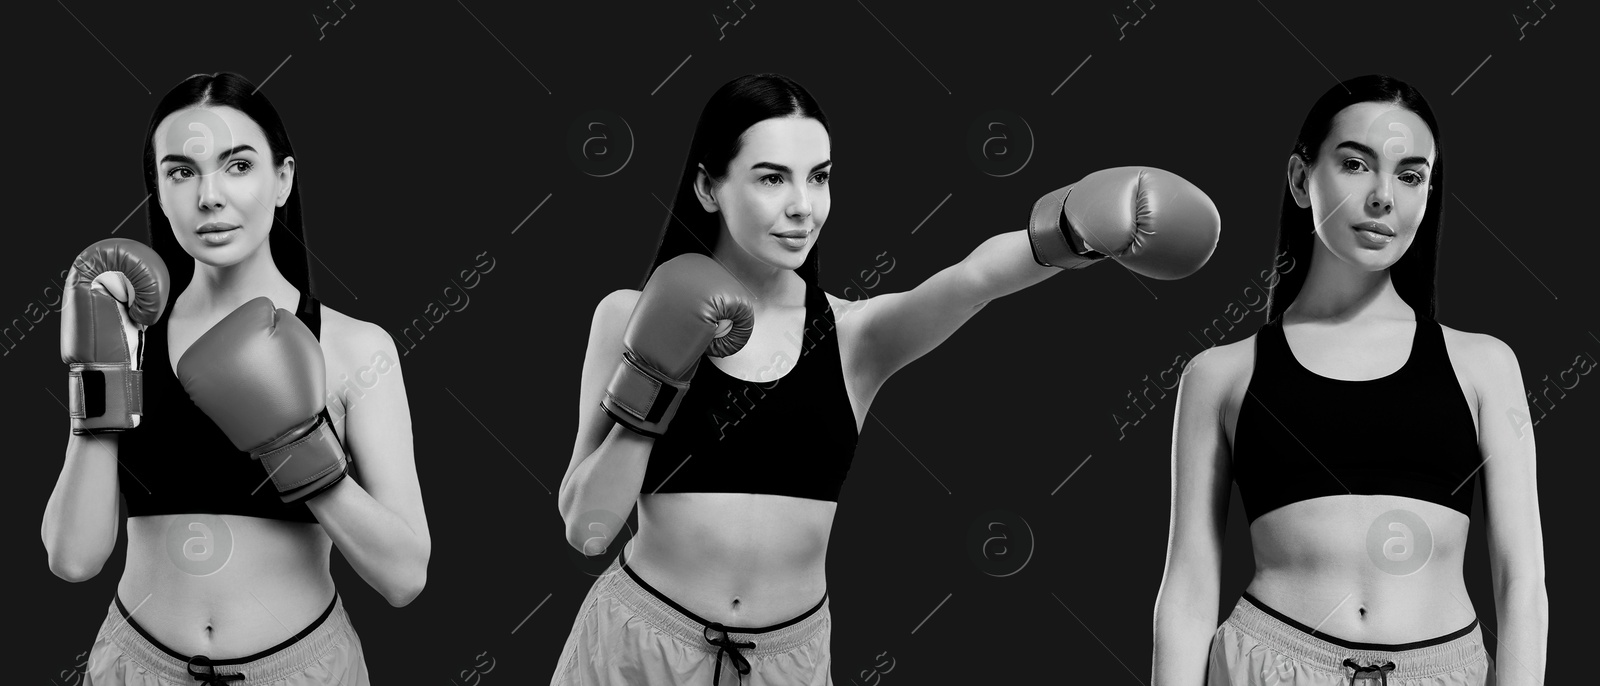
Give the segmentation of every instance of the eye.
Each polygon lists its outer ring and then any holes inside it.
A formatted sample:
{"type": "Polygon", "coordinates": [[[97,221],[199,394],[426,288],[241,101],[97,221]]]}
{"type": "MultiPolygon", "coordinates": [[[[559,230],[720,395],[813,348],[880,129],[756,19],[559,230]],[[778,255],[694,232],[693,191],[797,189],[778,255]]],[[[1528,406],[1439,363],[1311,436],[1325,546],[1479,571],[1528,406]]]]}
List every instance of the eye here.
{"type": "Polygon", "coordinates": [[[229,170],[242,166],[242,168],[237,172],[241,175],[246,174],[255,166],[247,160],[237,160],[229,165],[229,170]]]}
{"type": "Polygon", "coordinates": [[[757,181],[764,184],[768,180],[775,180],[779,182],[783,180],[781,175],[777,174],[771,174],[762,177],[757,181]]]}
{"type": "Polygon", "coordinates": [[[165,175],[168,179],[172,179],[177,174],[181,172],[188,175],[182,178],[189,178],[193,176],[193,171],[186,167],[179,166],[168,170],[165,175]]]}
{"type": "Polygon", "coordinates": [[[1401,173],[1400,177],[1404,183],[1414,186],[1425,183],[1425,178],[1418,172],[1411,169],[1401,173]]]}
{"type": "Polygon", "coordinates": [[[1367,169],[1366,163],[1359,158],[1348,158],[1341,163],[1342,170],[1350,172],[1363,171],[1367,169]],[[1356,169],[1351,167],[1352,164],[1356,165],[1356,169]]]}
{"type": "Polygon", "coordinates": [[[825,184],[831,179],[831,171],[823,171],[817,173],[813,178],[818,180],[818,183],[825,184]]]}

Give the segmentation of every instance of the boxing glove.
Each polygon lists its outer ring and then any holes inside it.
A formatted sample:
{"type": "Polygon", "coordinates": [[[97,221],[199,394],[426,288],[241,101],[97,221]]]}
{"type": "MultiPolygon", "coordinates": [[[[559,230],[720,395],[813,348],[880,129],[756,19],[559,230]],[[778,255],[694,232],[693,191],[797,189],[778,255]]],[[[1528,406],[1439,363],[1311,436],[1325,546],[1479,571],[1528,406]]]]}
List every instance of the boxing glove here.
{"type": "Polygon", "coordinates": [[[324,411],[326,365],[316,336],[289,311],[276,308],[268,297],[258,297],[235,309],[193,343],[178,363],[177,375],[192,400],[229,438],[235,446],[262,464],[283,502],[292,503],[315,497],[345,477],[348,469],[344,452],[324,411]]]}
{"type": "Polygon", "coordinates": [[[703,254],[686,253],[664,263],[654,271],[635,306],[624,333],[622,357],[602,399],[602,408],[612,419],[639,434],[653,438],[663,436],[687,391],[702,356],[723,357],[737,353],[748,341],[754,326],[754,312],[744,294],[746,289],[722,266],[703,254]]]}
{"type": "Polygon", "coordinates": [[[73,435],[126,431],[139,425],[143,412],[142,362],[145,330],[161,318],[168,300],[171,279],[165,263],[153,249],[132,239],[113,238],[100,241],[83,250],[74,260],[64,287],[60,347],[62,361],[69,365],[68,407],[73,435]]]}
{"type": "Polygon", "coordinates": [[[1035,203],[1029,227],[1029,237],[1035,261],[1042,266],[1077,269],[1109,257],[1135,272],[1154,279],[1177,280],[1194,273],[1208,261],[1220,238],[1220,218],[1213,201],[1195,186],[1173,173],[1149,167],[1121,167],[1094,172],[1076,183],[1046,194],[1035,203]]]}

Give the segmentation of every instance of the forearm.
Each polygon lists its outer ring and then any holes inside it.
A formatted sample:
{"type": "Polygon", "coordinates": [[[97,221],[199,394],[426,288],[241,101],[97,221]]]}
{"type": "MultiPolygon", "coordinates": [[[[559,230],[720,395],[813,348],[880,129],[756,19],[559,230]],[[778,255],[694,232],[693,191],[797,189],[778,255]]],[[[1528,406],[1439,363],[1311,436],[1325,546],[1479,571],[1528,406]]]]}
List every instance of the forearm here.
{"type": "Polygon", "coordinates": [[[654,440],[635,433],[619,424],[614,424],[600,446],[577,466],[562,485],[558,500],[569,543],[586,554],[596,554],[605,549],[631,511],[639,495],[654,440]]]}
{"type": "Polygon", "coordinates": [[[1540,582],[1513,582],[1496,591],[1496,607],[1499,624],[1496,669],[1497,683],[1503,686],[1531,686],[1544,683],[1548,626],[1548,598],[1544,584],[1540,582]]]}
{"type": "Polygon", "coordinates": [[[1203,686],[1207,679],[1211,640],[1217,628],[1216,619],[1217,595],[1215,591],[1208,594],[1183,585],[1163,584],[1156,603],[1154,623],[1154,643],[1151,686],[1203,686]]]}
{"type": "Polygon", "coordinates": [[[47,551],[49,569],[63,579],[74,582],[83,581],[96,576],[116,544],[118,513],[117,439],[111,435],[71,436],[61,472],[46,507],[41,527],[41,539],[47,551]]]}
{"type": "Polygon", "coordinates": [[[972,292],[978,302],[985,302],[1011,294],[1038,283],[1062,271],[1058,268],[1040,266],[1034,259],[1027,230],[1019,230],[992,236],[981,244],[960,263],[972,282],[972,292]]]}
{"type": "Polygon", "coordinates": [[[353,479],[346,478],[325,492],[306,502],[339,550],[363,579],[397,608],[406,605],[421,592],[425,584],[431,545],[426,536],[416,530],[401,516],[377,500],[353,479]]]}

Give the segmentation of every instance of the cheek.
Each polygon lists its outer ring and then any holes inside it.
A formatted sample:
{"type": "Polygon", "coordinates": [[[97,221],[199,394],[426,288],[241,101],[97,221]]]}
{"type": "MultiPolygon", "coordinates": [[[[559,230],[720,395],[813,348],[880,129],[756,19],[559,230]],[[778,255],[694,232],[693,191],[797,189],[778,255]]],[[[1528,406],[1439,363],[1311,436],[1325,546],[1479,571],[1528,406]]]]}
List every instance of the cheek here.
{"type": "Polygon", "coordinates": [[[1328,217],[1342,213],[1349,208],[1352,191],[1344,182],[1345,178],[1335,174],[1319,174],[1314,179],[1311,190],[1315,205],[1316,220],[1320,223],[1328,217]]]}
{"type": "Polygon", "coordinates": [[[275,204],[275,177],[268,174],[253,174],[241,180],[240,188],[260,202],[256,206],[264,205],[270,208],[275,204]]]}
{"type": "Polygon", "coordinates": [[[771,223],[772,218],[781,210],[781,206],[773,195],[756,192],[741,195],[737,198],[735,208],[740,227],[752,231],[762,230],[771,223]]]}
{"type": "Polygon", "coordinates": [[[247,177],[236,182],[231,195],[238,210],[258,221],[270,222],[276,208],[276,198],[271,177],[247,177]]]}
{"type": "Polygon", "coordinates": [[[1426,191],[1416,191],[1411,194],[1410,202],[1408,203],[1406,219],[1409,224],[1414,227],[1421,222],[1426,213],[1426,208],[1428,199],[1428,195],[1426,191]]]}
{"type": "Polygon", "coordinates": [[[170,221],[176,224],[175,219],[184,216],[194,208],[191,195],[178,187],[163,184],[158,189],[160,208],[170,221]]]}
{"type": "Polygon", "coordinates": [[[1351,196],[1355,191],[1355,184],[1352,177],[1331,172],[1321,175],[1319,188],[1321,197],[1328,202],[1327,207],[1331,208],[1343,201],[1349,204],[1345,199],[1351,196]]]}

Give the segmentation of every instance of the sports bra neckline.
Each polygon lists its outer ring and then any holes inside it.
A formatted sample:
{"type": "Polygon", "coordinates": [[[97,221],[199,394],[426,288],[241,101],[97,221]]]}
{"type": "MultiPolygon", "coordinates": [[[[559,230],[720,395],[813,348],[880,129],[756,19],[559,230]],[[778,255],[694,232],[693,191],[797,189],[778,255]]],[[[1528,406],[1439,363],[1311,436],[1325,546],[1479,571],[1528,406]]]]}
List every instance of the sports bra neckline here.
{"type": "Polygon", "coordinates": [[[1425,319],[1421,317],[1415,319],[1410,348],[1405,361],[1402,366],[1387,374],[1376,378],[1355,380],[1333,378],[1316,373],[1302,364],[1289,344],[1283,322],[1281,317],[1274,321],[1275,326],[1271,327],[1292,367],[1302,373],[1323,381],[1339,384],[1374,384],[1398,379],[1415,367],[1425,319]]]}
{"type": "Polygon", "coordinates": [[[709,357],[704,362],[723,377],[730,381],[747,384],[767,384],[774,383],[783,379],[794,373],[805,357],[806,347],[804,343],[806,331],[812,318],[813,308],[813,285],[805,281],[805,291],[804,314],[802,319],[800,336],[795,339],[801,341],[798,354],[790,363],[782,375],[769,380],[761,381],[755,381],[739,378],[728,373],[715,365],[709,357]]]}

